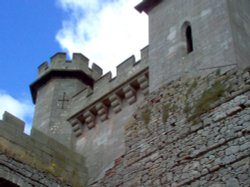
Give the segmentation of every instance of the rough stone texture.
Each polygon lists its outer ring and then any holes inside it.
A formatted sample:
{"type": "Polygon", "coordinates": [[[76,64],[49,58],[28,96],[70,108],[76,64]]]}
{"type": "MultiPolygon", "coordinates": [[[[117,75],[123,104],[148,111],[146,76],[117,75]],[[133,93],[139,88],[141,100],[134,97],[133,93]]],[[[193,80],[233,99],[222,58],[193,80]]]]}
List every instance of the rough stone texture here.
{"type": "MultiPolygon", "coordinates": [[[[133,114],[134,118],[127,122],[125,129],[125,154],[116,159],[112,167],[106,171],[105,175],[102,179],[91,185],[92,187],[103,186],[124,186],[128,187],[137,186],[169,186],[173,187],[182,186],[205,186],[218,187],[241,186],[246,187],[250,185],[250,119],[250,107],[246,106],[250,99],[250,86],[248,82],[250,76],[246,77],[249,72],[231,70],[224,74],[212,73],[207,78],[181,79],[170,83],[149,95],[146,99],[143,104],[139,105],[137,112],[133,114]],[[205,99],[204,93],[212,90],[216,84],[215,90],[222,89],[223,91],[217,98],[209,103],[201,114],[196,111],[197,103],[201,102],[201,98],[205,99]],[[220,81],[220,87],[217,85],[220,81]],[[189,107],[188,111],[185,107],[189,107]],[[224,116],[219,118],[216,116],[224,116]]],[[[208,92],[211,94],[215,92],[208,92]]]]}
{"type": "Polygon", "coordinates": [[[37,186],[49,186],[47,187],[56,186],[85,186],[88,179],[88,172],[85,166],[85,161],[83,157],[38,131],[34,131],[32,136],[29,136],[23,133],[23,122],[5,111],[5,113],[2,120],[0,120],[0,178],[3,178],[22,187],[37,186]]]}
{"type": "Polygon", "coordinates": [[[0,176],[4,178],[6,180],[10,181],[15,184],[16,184],[21,187],[30,187],[34,186],[39,187],[59,187],[57,186],[64,187],[69,187],[70,185],[65,184],[61,181],[57,179],[50,174],[42,172],[28,165],[11,158],[6,155],[1,153],[0,156],[0,176]]]}
{"type": "Polygon", "coordinates": [[[41,88],[39,90],[37,94],[34,119],[33,124],[34,129],[36,129],[42,132],[55,139],[61,143],[69,147],[73,146],[72,134],[72,130],[67,118],[68,117],[67,112],[70,106],[70,96],[74,94],[80,90],[84,88],[80,81],[76,79],[69,79],[63,78],[65,79],[54,79],[41,88]]]}
{"type": "Polygon", "coordinates": [[[141,60],[136,63],[134,55],[117,66],[117,76],[112,78],[110,72],[102,76],[102,70],[96,67],[88,68],[88,59],[82,55],[74,53],[72,61],[67,61],[64,53],[58,53],[51,58],[51,62],[43,64],[39,67],[39,74],[38,78],[31,86],[32,95],[36,105],[33,125],[32,136],[37,136],[33,133],[39,131],[45,134],[81,154],[87,159],[86,162],[89,174],[89,181],[92,181],[101,176],[114,160],[116,158],[123,154],[125,150],[124,141],[124,129],[123,125],[132,115],[131,111],[135,111],[136,105],[142,101],[148,90],[148,49],[146,46],[141,52],[141,60]],[[81,72],[80,76],[77,75],[81,72]]]}
{"type": "Polygon", "coordinates": [[[163,1],[148,12],[149,18],[149,51],[150,87],[150,91],[157,89],[163,84],[182,76],[204,75],[219,68],[227,70],[235,66],[243,68],[249,67],[249,59],[250,37],[249,29],[250,15],[249,10],[250,4],[248,0],[242,0],[238,1],[230,0],[185,0],[170,0],[168,1],[163,1]],[[192,29],[193,43],[194,51],[188,54],[186,45],[185,28],[186,23],[189,23],[192,29]]]}
{"type": "Polygon", "coordinates": [[[93,187],[104,186],[120,187],[155,186],[173,187],[184,186],[227,187],[250,186],[250,73],[249,69],[250,29],[250,0],[144,0],[142,4],[149,16],[149,46],[141,50],[141,60],[136,62],[134,55],[117,66],[117,76],[113,78],[110,72],[102,76],[102,69],[95,64],[89,69],[89,60],[81,54],[73,54],[73,61],[66,61],[66,53],[58,53],[51,58],[50,63],[45,62],[39,68],[38,78],[31,86],[32,97],[36,107],[31,137],[23,134],[24,123],[7,112],[0,122],[0,178],[24,187],[35,186],[71,186],[75,187],[88,185],[93,187]],[[192,32],[187,43],[187,29],[190,25],[192,32]],[[193,51],[187,49],[192,39],[193,51]],[[86,160],[81,155],[86,156],[86,160]]]}
{"type": "MultiPolygon", "coordinates": [[[[200,186],[227,186],[226,181],[231,178],[233,184],[248,184],[247,177],[247,169],[242,167],[242,173],[229,173],[238,167],[232,168],[232,164],[248,163],[249,149],[249,108],[250,104],[249,95],[249,54],[250,42],[249,25],[250,21],[249,0],[241,0],[237,1],[229,0],[169,0],[161,1],[145,0],[142,4],[146,7],[149,18],[149,46],[141,50],[141,60],[136,62],[133,55],[117,66],[117,76],[113,78],[110,72],[102,76],[102,70],[95,63],[90,69],[88,65],[89,60],[81,54],[74,54],[72,61],[67,61],[65,53],[58,53],[51,58],[50,64],[45,63],[40,66],[38,79],[31,85],[33,99],[36,104],[33,137],[41,131],[63,144],[75,150],[86,157],[86,164],[89,175],[89,185],[97,181],[96,185],[107,186],[158,186],[162,185],[181,186],[185,185],[200,186]],[[187,43],[187,28],[191,28],[192,36],[187,43]],[[186,50],[191,39],[193,43],[193,51],[186,50]]],[[[41,143],[45,143],[40,137],[41,143]]]]}
{"type": "Polygon", "coordinates": [[[249,37],[250,39],[250,31],[249,33],[250,28],[249,23],[250,19],[250,15],[249,11],[250,7],[250,4],[248,0],[240,0],[236,2],[237,1],[231,0],[227,0],[228,6],[228,10],[230,18],[230,23],[232,31],[233,38],[233,42],[235,53],[235,57],[238,64],[242,67],[249,67],[249,60],[250,56],[249,54],[250,42],[249,37]]]}

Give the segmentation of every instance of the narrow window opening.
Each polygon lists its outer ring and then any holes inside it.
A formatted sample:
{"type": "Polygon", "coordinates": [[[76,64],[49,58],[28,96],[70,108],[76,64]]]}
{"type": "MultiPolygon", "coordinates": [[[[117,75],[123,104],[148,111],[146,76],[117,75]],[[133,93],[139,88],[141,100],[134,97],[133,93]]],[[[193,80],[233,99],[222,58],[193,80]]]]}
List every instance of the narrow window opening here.
{"type": "Polygon", "coordinates": [[[192,31],[190,24],[188,27],[187,25],[186,31],[186,35],[187,49],[187,53],[191,53],[193,50],[193,46],[192,31]]]}

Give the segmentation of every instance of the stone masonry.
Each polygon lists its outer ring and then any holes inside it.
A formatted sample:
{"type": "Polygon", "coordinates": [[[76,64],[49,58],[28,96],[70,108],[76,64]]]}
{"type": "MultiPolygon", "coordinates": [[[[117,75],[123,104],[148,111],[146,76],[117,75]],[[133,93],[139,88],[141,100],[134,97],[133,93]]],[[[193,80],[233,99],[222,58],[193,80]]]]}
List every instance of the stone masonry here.
{"type": "Polygon", "coordinates": [[[123,156],[116,159],[113,166],[107,171],[102,179],[90,185],[94,187],[101,186],[123,186],[130,187],[140,186],[149,187],[154,186],[175,187],[179,186],[234,187],[246,187],[250,185],[250,93],[250,71],[242,72],[233,70],[221,75],[214,73],[205,78],[187,79],[181,79],[170,83],[149,95],[143,103],[138,106],[138,110],[134,113],[132,118],[126,123],[125,138],[126,150],[123,156]],[[210,92],[216,99],[207,103],[206,93],[210,92]],[[197,105],[200,107],[198,111],[196,109],[197,105]]]}
{"type": "Polygon", "coordinates": [[[23,122],[5,111],[3,118],[0,122],[0,186],[2,183],[2,179],[9,181],[21,187],[59,187],[57,186],[65,187],[74,186],[78,187],[86,185],[88,178],[87,168],[85,166],[85,161],[83,157],[38,131],[33,131],[33,138],[23,133],[24,129],[24,122],[23,122]]]}
{"type": "Polygon", "coordinates": [[[250,0],[144,0],[135,7],[138,11],[147,13],[149,18],[149,45],[141,49],[141,59],[137,61],[133,55],[117,66],[115,78],[110,71],[103,75],[102,69],[93,62],[90,68],[88,58],[78,53],[73,54],[72,60],[67,60],[66,53],[57,53],[48,61],[39,66],[37,79],[30,86],[33,101],[36,106],[31,137],[23,134],[23,122],[8,113],[4,113],[4,118],[0,123],[0,182],[11,182],[20,186],[88,186],[95,187],[104,186],[117,187],[176,186],[245,187],[250,186],[249,176],[250,154],[250,62],[250,0]]]}
{"type": "Polygon", "coordinates": [[[237,1],[231,0],[184,0],[145,0],[136,8],[140,11],[145,11],[149,17],[149,57],[150,91],[153,91],[165,83],[183,76],[190,76],[205,75],[219,68],[225,70],[231,69],[236,66],[243,69],[249,66],[249,52],[250,44],[249,40],[250,34],[249,32],[250,28],[249,24],[250,16],[249,12],[250,4],[248,0],[241,0],[237,1]],[[191,30],[191,38],[193,45],[193,51],[187,54],[187,38],[186,33],[188,25],[191,30]]]}
{"type": "Polygon", "coordinates": [[[136,104],[140,103],[148,92],[148,47],[141,49],[141,60],[136,62],[134,56],[132,56],[117,66],[117,76],[113,78],[110,72],[102,76],[102,71],[97,65],[93,64],[91,68],[88,67],[89,60],[81,54],[74,54],[71,61],[66,60],[66,53],[58,53],[52,57],[50,63],[43,63],[39,68],[38,80],[31,84],[31,89],[33,100],[36,104],[33,126],[34,130],[44,133],[59,142],[81,154],[86,158],[86,166],[88,167],[89,181],[93,181],[103,175],[103,173],[113,162],[115,158],[123,154],[125,150],[124,141],[124,124],[132,115],[131,111],[135,111],[136,104]]]}
{"type": "MultiPolygon", "coordinates": [[[[36,105],[33,128],[44,133],[77,152],[85,157],[89,175],[89,184],[94,183],[103,177],[108,169],[114,164],[115,160],[123,155],[127,150],[125,124],[131,119],[148,94],[152,94],[164,85],[179,79],[195,78],[200,76],[204,78],[214,72],[218,71],[222,74],[233,69],[243,70],[249,67],[249,55],[248,50],[250,46],[249,37],[250,4],[248,0],[241,0],[237,3],[231,0],[185,0],[145,0],[135,7],[140,12],[145,11],[149,17],[149,45],[141,50],[141,58],[138,62],[133,55],[117,66],[116,78],[110,72],[102,75],[102,69],[95,64],[89,67],[89,59],[81,54],[73,54],[73,59],[69,61],[64,53],[58,53],[51,58],[50,63],[43,63],[39,68],[39,75],[37,79],[31,86],[33,100],[36,105]]],[[[182,104],[186,112],[191,112],[193,108],[190,96],[181,98],[182,104]]],[[[203,111],[205,107],[200,103],[194,113],[200,115],[199,111],[203,111]]],[[[172,87],[172,90],[176,101],[180,92],[172,87]]],[[[220,84],[216,82],[215,86],[221,91],[220,84]]],[[[200,89],[200,93],[206,89],[206,84],[200,89]]],[[[175,117],[171,116],[171,120],[175,125],[175,117]]],[[[207,98],[212,101],[217,98],[207,98]]]]}

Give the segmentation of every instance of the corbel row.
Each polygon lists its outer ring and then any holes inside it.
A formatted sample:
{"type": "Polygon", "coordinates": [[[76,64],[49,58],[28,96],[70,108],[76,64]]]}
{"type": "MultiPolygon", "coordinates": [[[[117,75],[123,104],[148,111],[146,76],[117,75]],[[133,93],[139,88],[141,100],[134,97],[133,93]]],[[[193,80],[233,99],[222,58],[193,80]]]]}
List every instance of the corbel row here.
{"type": "Polygon", "coordinates": [[[74,133],[76,137],[78,137],[82,135],[83,129],[83,125],[87,125],[86,126],[89,130],[95,127],[97,117],[99,117],[102,122],[108,119],[109,117],[109,111],[110,107],[114,112],[114,113],[118,113],[123,110],[122,109],[122,101],[124,100],[130,105],[131,105],[136,102],[137,98],[137,94],[138,90],[142,90],[141,91],[144,95],[148,93],[148,78],[144,73],[143,75],[132,81],[136,82],[136,88],[130,83],[124,86],[120,89],[119,93],[115,93],[111,94],[108,98],[105,99],[106,102],[102,101],[96,104],[89,110],[84,111],[81,115],[74,119],[70,121],[74,133]]]}
{"type": "Polygon", "coordinates": [[[144,73],[144,75],[139,77],[138,80],[139,86],[140,84],[140,89],[141,89],[143,94],[145,95],[148,94],[149,87],[149,83],[148,78],[144,73]]]}

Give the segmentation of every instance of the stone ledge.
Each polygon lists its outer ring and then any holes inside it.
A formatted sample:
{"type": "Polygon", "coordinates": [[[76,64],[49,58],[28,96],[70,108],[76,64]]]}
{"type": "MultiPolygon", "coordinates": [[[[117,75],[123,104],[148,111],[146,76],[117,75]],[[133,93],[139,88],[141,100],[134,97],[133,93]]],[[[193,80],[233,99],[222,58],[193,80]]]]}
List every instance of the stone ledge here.
{"type": "Polygon", "coordinates": [[[13,115],[8,112],[5,111],[3,115],[3,122],[7,123],[9,127],[13,128],[21,132],[25,131],[24,130],[25,125],[24,121],[20,120],[20,119],[13,115]]]}

